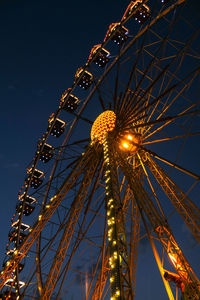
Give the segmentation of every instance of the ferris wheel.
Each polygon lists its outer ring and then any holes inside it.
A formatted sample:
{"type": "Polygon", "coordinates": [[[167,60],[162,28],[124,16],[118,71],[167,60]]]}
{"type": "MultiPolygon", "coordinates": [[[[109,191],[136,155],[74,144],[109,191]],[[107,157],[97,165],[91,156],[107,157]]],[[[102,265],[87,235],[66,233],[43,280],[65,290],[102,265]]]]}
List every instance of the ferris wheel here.
{"type": "Polygon", "coordinates": [[[198,277],[198,263],[195,256],[193,264],[187,259],[184,250],[188,236],[200,242],[200,209],[198,208],[199,182],[200,177],[197,164],[198,156],[200,100],[199,102],[200,56],[197,50],[198,32],[194,26],[184,18],[185,1],[149,0],[131,1],[119,22],[111,23],[103,41],[92,48],[85,65],[80,67],[75,74],[73,85],[64,91],[59,101],[57,111],[49,117],[47,129],[37,143],[37,150],[27,170],[27,175],[18,196],[18,200],[8,236],[7,252],[1,273],[1,299],[70,299],[70,290],[74,291],[75,299],[121,299],[140,299],[137,289],[137,275],[146,273],[145,264],[140,260],[141,245],[148,242],[151,247],[152,256],[160,274],[159,285],[163,282],[166,292],[163,299],[200,299],[200,283],[198,277]],[[81,283],[79,288],[76,284],[78,279],[81,283]],[[187,228],[187,234],[184,234],[183,228],[187,228]]]}

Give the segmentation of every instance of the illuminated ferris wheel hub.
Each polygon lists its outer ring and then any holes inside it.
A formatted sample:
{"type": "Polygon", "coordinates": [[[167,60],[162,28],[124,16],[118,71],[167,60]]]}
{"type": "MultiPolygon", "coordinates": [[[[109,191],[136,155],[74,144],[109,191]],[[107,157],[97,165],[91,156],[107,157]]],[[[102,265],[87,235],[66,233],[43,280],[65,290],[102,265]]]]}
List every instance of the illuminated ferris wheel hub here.
{"type": "MultiPolygon", "coordinates": [[[[116,115],[113,111],[109,110],[102,112],[98,117],[97,117],[92,126],[91,133],[91,140],[93,141],[97,141],[101,144],[103,144],[103,141],[106,133],[111,132],[115,129],[116,125],[116,115]]],[[[137,133],[130,132],[126,132],[122,134],[121,133],[118,140],[119,142],[119,148],[124,151],[134,153],[132,152],[136,152],[138,148],[141,143],[141,136],[137,133]]]]}
{"type": "Polygon", "coordinates": [[[97,141],[101,144],[103,144],[103,140],[106,133],[109,132],[113,131],[115,129],[116,121],[116,115],[113,111],[107,110],[102,113],[97,117],[92,126],[91,133],[91,140],[93,141],[97,141]]]}

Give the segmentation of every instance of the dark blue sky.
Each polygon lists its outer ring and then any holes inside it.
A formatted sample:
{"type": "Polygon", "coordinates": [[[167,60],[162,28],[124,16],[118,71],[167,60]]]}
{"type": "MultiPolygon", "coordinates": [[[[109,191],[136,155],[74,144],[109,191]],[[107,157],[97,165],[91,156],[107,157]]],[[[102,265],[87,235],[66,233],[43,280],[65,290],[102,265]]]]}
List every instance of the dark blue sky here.
{"type": "MultiPolygon", "coordinates": [[[[0,7],[0,84],[1,106],[1,137],[0,160],[1,199],[0,226],[1,241],[0,246],[0,266],[3,259],[7,240],[7,235],[11,224],[10,220],[14,212],[17,199],[17,194],[24,181],[26,167],[33,157],[37,141],[46,129],[49,115],[58,108],[58,98],[64,90],[71,86],[77,68],[85,63],[93,45],[100,43],[103,39],[110,23],[115,22],[120,19],[129,2],[125,0],[79,1],[49,0],[9,1],[1,0],[0,7]]],[[[189,1],[191,5],[187,17],[197,19],[196,11],[200,10],[198,1],[189,1]]],[[[152,292],[156,285],[151,287],[151,283],[147,277],[146,291],[143,291],[146,300],[155,299],[152,292]]],[[[148,248],[144,253],[143,259],[146,263],[150,252],[148,248]]],[[[151,270],[154,258],[150,257],[149,270],[151,270]]],[[[191,249],[196,248],[196,244],[191,244],[191,249]]],[[[159,293],[162,298],[163,288],[159,293]]],[[[148,274],[144,273],[144,280],[148,274]]],[[[143,299],[138,296],[138,300],[143,299]]]]}
{"type": "Polygon", "coordinates": [[[17,3],[13,1],[1,1],[0,8],[0,33],[1,37],[0,60],[0,70],[1,110],[2,140],[0,154],[2,195],[1,242],[1,253],[3,254],[7,236],[7,231],[10,225],[10,218],[14,211],[18,190],[22,186],[25,174],[25,168],[32,158],[36,149],[36,143],[46,129],[49,115],[58,108],[58,100],[64,90],[71,86],[77,68],[85,63],[87,59],[92,46],[102,40],[109,24],[121,15],[121,9],[125,9],[127,2],[123,4],[119,1],[103,1],[98,5],[91,1],[86,2],[80,1],[73,2],[59,1],[21,1],[17,3]]]}

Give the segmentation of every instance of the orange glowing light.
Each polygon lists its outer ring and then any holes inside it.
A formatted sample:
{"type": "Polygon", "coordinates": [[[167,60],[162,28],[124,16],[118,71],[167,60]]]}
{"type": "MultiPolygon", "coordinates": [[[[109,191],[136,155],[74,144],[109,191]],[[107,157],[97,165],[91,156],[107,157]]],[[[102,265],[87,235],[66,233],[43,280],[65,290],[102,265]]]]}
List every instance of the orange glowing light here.
{"type": "Polygon", "coordinates": [[[105,111],[97,117],[92,126],[91,133],[91,139],[92,141],[96,140],[101,144],[103,143],[104,135],[108,132],[110,132],[114,130],[116,122],[116,116],[114,112],[112,111],[106,110],[108,111],[105,111]]]}
{"type": "Polygon", "coordinates": [[[137,134],[133,134],[127,133],[129,134],[124,135],[120,142],[120,149],[123,150],[128,151],[132,153],[137,151],[138,147],[141,143],[141,137],[136,133],[137,134]]]}
{"type": "Polygon", "coordinates": [[[182,269],[180,264],[178,263],[176,258],[172,255],[169,253],[168,254],[168,255],[172,263],[176,269],[182,269]]]}
{"type": "Polygon", "coordinates": [[[127,149],[128,149],[130,145],[128,143],[124,142],[123,141],[122,146],[127,149]]]}
{"type": "Polygon", "coordinates": [[[172,256],[169,252],[168,255],[172,263],[175,265],[177,264],[177,261],[174,256],[172,256]]]}
{"type": "Polygon", "coordinates": [[[132,141],[133,140],[133,136],[132,135],[128,135],[127,138],[128,139],[132,141]]]}

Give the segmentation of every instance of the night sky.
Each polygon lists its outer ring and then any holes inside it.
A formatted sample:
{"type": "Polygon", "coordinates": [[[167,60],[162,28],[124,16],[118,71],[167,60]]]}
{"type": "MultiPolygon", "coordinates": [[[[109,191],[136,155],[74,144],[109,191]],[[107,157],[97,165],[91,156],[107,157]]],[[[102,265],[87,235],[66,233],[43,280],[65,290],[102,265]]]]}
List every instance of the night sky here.
{"type": "MultiPolygon", "coordinates": [[[[0,229],[1,242],[0,247],[0,267],[4,257],[8,233],[11,223],[11,218],[14,212],[17,199],[17,194],[24,181],[26,167],[33,157],[37,141],[46,129],[49,115],[57,109],[60,96],[64,90],[71,86],[77,68],[84,64],[93,45],[100,43],[103,39],[110,23],[118,21],[130,2],[126,0],[80,1],[48,0],[10,1],[1,0],[0,5],[0,84],[1,106],[1,138],[0,161],[1,196],[0,229]]],[[[150,247],[144,247],[143,263],[149,263],[149,274],[143,274],[144,281],[138,285],[142,296],[137,295],[136,300],[167,299],[164,289],[156,286],[156,278],[160,276],[156,269],[150,247]],[[152,268],[155,268],[155,281],[151,277],[152,268]],[[157,298],[154,298],[154,291],[158,289],[157,298]],[[142,288],[145,283],[145,290],[142,288]]],[[[188,12],[188,18],[197,22],[200,9],[199,0],[189,1],[188,12]]],[[[192,241],[188,248],[188,255],[192,256],[192,251],[198,252],[196,243],[192,241]]],[[[196,253],[194,258],[196,262],[199,258],[196,253]]]]}

